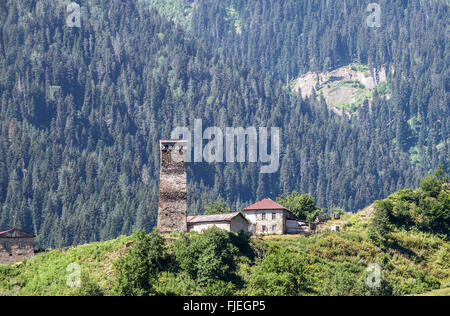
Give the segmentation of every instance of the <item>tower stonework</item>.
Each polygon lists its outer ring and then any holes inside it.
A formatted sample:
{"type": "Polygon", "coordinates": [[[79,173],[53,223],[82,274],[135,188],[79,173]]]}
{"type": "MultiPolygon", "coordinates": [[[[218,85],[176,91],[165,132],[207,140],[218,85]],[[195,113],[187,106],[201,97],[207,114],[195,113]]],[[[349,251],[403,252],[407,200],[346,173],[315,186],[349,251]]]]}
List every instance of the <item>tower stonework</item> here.
{"type": "Polygon", "coordinates": [[[159,200],[158,205],[158,230],[162,233],[180,232],[187,231],[187,179],[185,162],[186,158],[187,142],[174,140],[164,140],[160,142],[160,157],[161,161],[160,170],[159,200]]]}

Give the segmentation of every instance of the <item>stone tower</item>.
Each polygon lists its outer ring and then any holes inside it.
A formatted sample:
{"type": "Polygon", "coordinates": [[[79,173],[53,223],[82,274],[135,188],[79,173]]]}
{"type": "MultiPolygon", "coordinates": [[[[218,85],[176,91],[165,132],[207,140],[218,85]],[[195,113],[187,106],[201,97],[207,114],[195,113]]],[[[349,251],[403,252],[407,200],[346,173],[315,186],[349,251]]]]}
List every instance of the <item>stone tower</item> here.
{"type": "Polygon", "coordinates": [[[166,141],[160,141],[160,157],[161,161],[160,174],[159,197],[158,210],[158,229],[161,233],[165,233],[187,231],[187,180],[185,162],[186,158],[187,142],[178,140],[170,140],[166,141]]]}

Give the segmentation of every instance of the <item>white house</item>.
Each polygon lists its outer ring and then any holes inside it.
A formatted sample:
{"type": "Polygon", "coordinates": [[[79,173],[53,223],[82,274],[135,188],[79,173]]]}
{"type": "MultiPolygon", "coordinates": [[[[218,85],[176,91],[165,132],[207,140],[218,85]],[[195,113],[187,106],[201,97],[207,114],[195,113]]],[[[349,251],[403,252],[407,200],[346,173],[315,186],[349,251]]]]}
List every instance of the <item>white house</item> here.
{"type": "Polygon", "coordinates": [[[225,231],[238,233],[242,231],[243,232],[248,232],[250,222],[239,212],[226,214],[208,215],[203,215],[191,216],[187,218],[187,225],[188,231],[202,232],[214,226],[225,231]]]}

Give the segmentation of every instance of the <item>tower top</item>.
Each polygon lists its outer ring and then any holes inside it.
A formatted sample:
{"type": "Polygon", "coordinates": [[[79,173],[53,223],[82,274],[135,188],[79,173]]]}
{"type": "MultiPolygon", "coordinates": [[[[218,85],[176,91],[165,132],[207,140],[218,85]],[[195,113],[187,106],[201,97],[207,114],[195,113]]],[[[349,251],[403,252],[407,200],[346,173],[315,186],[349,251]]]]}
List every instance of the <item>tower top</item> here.
{"type": "Polygon", "coordinates": [[[180,155],[186,152],[188,144],[188,141],[184,140],[161,140],[160,143],[160,147],[162,152],[171,151],[176,150],[174,151],[179,151],[180,155]]]}
{"type": "Polygon", "coordinates": [[[186,143],[189,141],[185,140],[160,140],[160,143],[186,143]]]}
{"type": "Polygon", "coordinates": [[[188,143],[188,141],[186,140],[160,140],[160,144],[162,145],[165,144],[170,145],[183,144],[187,145],[188,143]]]}

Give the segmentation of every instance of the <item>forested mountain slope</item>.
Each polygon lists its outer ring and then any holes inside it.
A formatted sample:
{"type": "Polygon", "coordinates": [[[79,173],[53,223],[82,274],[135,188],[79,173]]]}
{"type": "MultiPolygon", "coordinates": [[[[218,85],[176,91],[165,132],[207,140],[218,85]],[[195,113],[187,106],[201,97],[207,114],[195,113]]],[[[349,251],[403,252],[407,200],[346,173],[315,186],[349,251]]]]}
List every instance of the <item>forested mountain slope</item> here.
{"type": "MultiPolygon", "coordinates": [[[[380,27],[367,27],[367,20],[371,13],[366,11],[370,1],[349,0],[336,2],[311,0],[299,1],[291,0],[285,1],[271,0],[255,1],[229,0],[219,1],[207,0],[194,2],[183,0],[172,0],[178,3],[177,8],[184,7],[185,19],[182,23],[195,36],[211,44],[225,55],[237,58],[287,84],[300,75],[311,72],[323,72],[353,63],[368,64],[372,77],[374,68],[380,71],[387,70],[388,80],[389,102],[377,95],[371,104],[378,108],[374,112],[362,107],[360,119],[353,123],[375,134],[385,129],[387,140],[402,154],[408,155],[411,163],[430,170],[442,163],[449,167],[449,126],[450,108],[448,104],[449,82],[449,35],[446,28],[449,13],[447,1],[378,1],[381,10],[380,27]]],[[[154,7],[170,18],[176,19],[173,11],[153,0],[142,0],[154,7]]]]}
{"type": "MultiPolygon", "coordinates": [[[[382,115],[389,115],[389,128],[393,133],[388,137],[401,151],[409,154],[412,162],[417,163],[429,169],[435,168],[438,161],[449,165],[449,126],[450,108],[448,104],[449,82],[449,34],[446,29],[449,14],[448,1],[378,1],[381,10],[380,27],[368,27],[366,21],[371,13],[366,11],[370,1],[349,0],[343,1],[307,0],[303,1],[289,0],[285,1],[271,0],[227,0],[221,1],[205,0],[197,2],[186,19],[192,34],[210,43],[227,56],[233,56],[265,72],[287,84],[300,75],[311,71],[315,72],[326,71],[356,62],[368,65],[370,69],[382,69],[387,66],[392,95],[390,102],[375,99],[374,105],[381,108],[382,115]]],[[[379,119],[380,113],[376,111],[369,117],[376,130],[387,127],[379,119]]],[[[165,13],[167,9],[157,5],[156,1],[144,0],[165,13]]],[[[177,0],[188,5],[189,1],[177,0]]],[[[367,110],[363,110],[365,118],[367,110]]]]}
{"type": "MultiPolygon", "coordinates": [[[[78,1],[82,8],[82,28],[66,27],[66,1],[30,1],[10,0],[0,2],[0,227],[16,226],[35,232],[39,246],[52,247],[109,239],[137,228],[151,229],[155,225],[159,163],[159,138],[168,138],[175,126],[192,126],[194,119],[203,119],[204,126],[277,126],[282,128],[280,172],[262,176],[256,164],[192,164],[188,166],[190,212],[202,211],[205,204],[222,197],[235,209],[266,196],[273,197],[295,190],[313,194],[321,207],[339,206],[353,211],[402,187],[416,185],[425,171],[441,162],[448,167],[448,132],[449,120],[447,99],[448,55],[445,38],[437,40],[440,30],[435,24],[448,10],[447,6],[434,3],[412,23],[406,22],[421,11],[419,4],[400,3],[396,9],[408,12],[404,20],[396,19],[402,36],[409,40],[387,42],[389,52],[394,45],[413,46],[417,56],[400,56],[396,69],[408,68],[408,72],[396,71],[392,102],[374,96],[376,106],[362,105],[352,122],[329,112],[325,104],[314,98],[303,100],[285,89],[285,79],[304,71],[317,70],[324,60],[315,58],[315,65],[305,61],[313,57],[292,54],[293,40],[286,43],[279,41],[286,31],[274,27],[290,28],[289,15],[280,16],[293,1],[280,1],[278,5],[263,0],[258,20],[268,27],[263,39],[245,39],[258,32],[249,30],[247,25],[256,25],[244,15],[250,9],[241,2],[233,4],[242,19],[239,32],[211,28],[214,15],[219,27],[226,11],[227,1],[217,1],[217,11],[210,1],[198,1],[190,13],[191,26],[186,29],[166,20],[137,1],[101,0],[78,1]],[[416,148],[421,164],[411,164],[411,148],[416,148]],[[276,62],[287,63],[289,55],[295,65],[284,70],[276,62]],[[275,55],[282,45],[287,53],[275,55]],[[262,19],[268,13],[280,17],[262,19]],[[273,10],[261,10],[270,4],[273,10]]],[[[359,44],[360,59],[370,64],[390,62],[391,55],[374,59],[366,46],[359,44]]],[[[329,56],[332,64],[352,59],[356,46],[352,46],[329,56]]],[[[340,2],[327,2],[322,14],[337,14],[340,2]]],[[[322,49],[319,41],[310,40],[308,44],[325,57],[334,48],[322,49]]],[[[312,30],[305,24],[304,37],[331,33],[325,30],[312,30]]],[[[357,10],[353,1],[347,1],[347,11],[357,10]]],[[[324,28],[333,26],[325,20],[319,24],[324,28]]]]}

